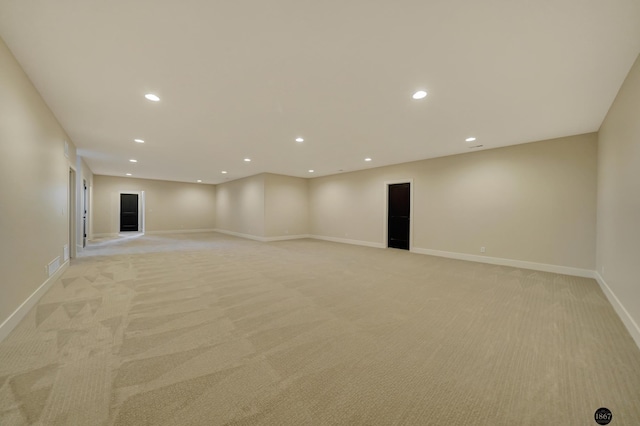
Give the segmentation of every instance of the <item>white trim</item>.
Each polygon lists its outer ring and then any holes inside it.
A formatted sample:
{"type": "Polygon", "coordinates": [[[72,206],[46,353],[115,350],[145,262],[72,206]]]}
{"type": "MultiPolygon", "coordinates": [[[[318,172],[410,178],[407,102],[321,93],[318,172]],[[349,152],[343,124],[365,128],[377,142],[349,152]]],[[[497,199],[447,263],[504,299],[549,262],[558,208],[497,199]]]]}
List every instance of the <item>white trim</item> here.
{"type": "Polygon", "coordinates": [[[513,267],[521,268],[575,276],[589,278],[594,278],[594,271],[592,270],[570,267],[526,261],[502,258],[491,257],[460,253],[420,248],[414,248],[410,251],[415,253],[462,260],[513,267]]]}
{"type": "Polygon", "coordinates": [[[406,183],[410,183],[410,211],[409,222],[410,226],[409,235],[409,250],[413,250],[413,234],[414,212],[414,184],[413,179],[401,179],[397,180],[384,181],[384,208],[382,242],[382,248],[388,248],[388,206],[389,202],[388,198],[389,190],[388,191],[389,185],[406,183]]]}
{"type": "Polygon", "coordinates": [[[266,242],[282,241],[289,240],[301,239],[310,238],[310,234],[298,234],[296,235],[288,235],[273,237],[265,237],[264,240],[266,242]]]}
{"type": "Polygon", "coordinates": [[[77,211],[78,207],[77,198],[77,186],[78,174],[76,168],[69,162],[69,178],[67,192],[68,228],[68,243],[69,257],[72,259],[77,257],[76,243],[77,241],[77,211]]]}
{"type": "Polygon", "coordinates": [[[341,243],[370,247],[379,248],[386,248],[384,243],[373,242],[358,240],[347,239],[332,237],[323,236],[315,235],[308,235],[309,238],[327,241],[341,243]]]}
{"type": "Polygon", "coordinates": [[[216,232],[229,235],[261,242],[270,242],[290,240],[298,239],[311,238],[311,236],[307,234],[288,235],[272,237],[265,237],[257,236],[249,234],[240,233],[233,231],[225,230],[216,228],[212,232],[216,232]]]}
{"type": "Polygon", "coordinates": [[[263,237],[226,230],[216,228],[214,231],[220,233],[261,242],[270,242],[288,240],[309,238],[314,239],[348,244],[379,248],[385,248],[383,244],[365,241],[338,238],[315,235],[305,234],[292,235],[273,237],[263,237]]]}
{"type": "Polygon", "coordinates": [[[6,338],[10,333],[29,312],[37,303],[55,281],[58,280],[69,265],[69,261],[65,261],[62,265],[55,273],[46,280],[0,325],[0,342],[6,338]]]}
{"type": "Polygon", "coordinates": [[[214,231],[220,233],[234,236],[242,238],[249,239],[257,241],[265,242],[267,240],[263,237],[257,236],[249,234],[240,233],[233,231],[225,230],[216,228],[214,231]]]}
{"type": "Polygon", "coordinates": [[[601,275],[596,271],[594,271],[594,277],[602,290],[620,318],[638,347],[640,348],[640,328],[609,286],[601,275]]]}
{"type": "Polygon", "coordinates": [[[198,233],[215,232],[215,228],[203,228],[201,229],[189,229],[171,230],[149,231],[145,232],[145,234],[150,235],[165,234],[169,234],[192,233],[198,233]]]}

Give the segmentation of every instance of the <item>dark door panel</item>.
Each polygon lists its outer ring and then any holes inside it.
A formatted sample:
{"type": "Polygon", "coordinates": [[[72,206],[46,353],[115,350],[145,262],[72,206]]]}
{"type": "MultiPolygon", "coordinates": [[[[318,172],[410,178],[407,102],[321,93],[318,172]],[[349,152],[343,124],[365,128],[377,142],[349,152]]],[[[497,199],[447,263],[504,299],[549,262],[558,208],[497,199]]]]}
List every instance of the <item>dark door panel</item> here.
{"type": "Polygon", "coordinates": [[[121,194],[120,228],[120,232],[132,231],[137,232],[138,230],[138,194],[121,194]]]}
{"type": "Polygon", "coordinates": [[[410,221],[410,183],[404,183],[389,185],[388,190],[388,247],[409,250],[410,221]]]}

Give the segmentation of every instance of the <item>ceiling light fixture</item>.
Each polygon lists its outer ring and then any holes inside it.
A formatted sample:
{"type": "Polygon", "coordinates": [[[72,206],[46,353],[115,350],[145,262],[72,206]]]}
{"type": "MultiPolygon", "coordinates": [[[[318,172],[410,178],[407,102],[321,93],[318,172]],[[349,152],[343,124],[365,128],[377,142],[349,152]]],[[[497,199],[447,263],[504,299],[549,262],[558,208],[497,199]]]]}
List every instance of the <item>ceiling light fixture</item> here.
{"type": "Polygon", "coordinates": [[[308,172],[310,173],[314,173],[314,170],[313,169],[309,169],[308,172]]]}
{"type": "Polygon", "coordinates": [[[137,143],[144,143],[145,141],[141,139],[135,139],[133,140],[137,143]]]}
{"type": "Polygon", "coordinates": [[[160,101],[160,99],[157,95],[149,93],[144,95],[146,99],[151,101],[156,102],[160,101]]]}
{"type": "Polygon", "coordinates": [[[370,158],[365,158],[364,161],[369,162],[373,160],[370,158]]]}
{"type": "Polygon", "coordinates": [[[251,159],[249,158],[245,158],[244,161],[247,162],[251,162],[251,159]]]}
{"type": "Polygon", "coordinates": [[[301,137],[299,137],[294,140],[299,143],[304,142],[304,139],[301,137]]]}
{"type": "Polygon", "coordinates": [[[469,137],[464,140],[467,142],[472,142],[476,140],[476,138],[474,137],[469,137]]]}
{"type": "Polygon", "coordinates": [[[199,179],[198,178],[197,183],[201,183],[202,181],[203,180],[199,179]]]}
{"type": "Polygon", "coordinates": [[[130,173],[126,173],[126,176],[132,176],[132,174],[130,173]]]}
{"type": "Polygon", "coordinates": [[[135,159],[130,159],[129,161],[133,163],[137,163],[137,160],[135,159]]]}
{"type": "Polygon", "coordinates": [[[427,92],[422,90],[418,90],[420,91],[416,91],[412,96],[413,99],[418,100],[425,98],[427,96],[427,92]]]}
{"type": "Polygon", "coordinates": [[[221,171],[222,174],[227,174],[227,171],[221,171]]]}

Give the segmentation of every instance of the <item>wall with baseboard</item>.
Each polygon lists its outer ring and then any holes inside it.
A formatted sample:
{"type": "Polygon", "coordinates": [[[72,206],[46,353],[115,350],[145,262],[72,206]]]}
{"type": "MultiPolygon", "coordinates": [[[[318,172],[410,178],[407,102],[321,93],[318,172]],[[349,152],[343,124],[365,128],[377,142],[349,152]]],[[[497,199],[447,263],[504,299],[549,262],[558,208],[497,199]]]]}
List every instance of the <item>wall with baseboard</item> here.
{"type": "Polygon", "coordinates": [[[359,241],[384,246],[386,183],[412,180],[413,184],[413,249],[481,256],[480,247],[486,247],[482,256],[588,270],[595,268],[596,189],[597,134],[592,133],[408,163],[312,179],[309,183],[310,221],[310,234],[326,238],[359,241]]]}
{"type": "Polygon", "coordinates": [[[308,179],[267,173],[265,177],[264,185],[265,197],[265,238],[283,238],[308,234],[308,219],[309,215],[308,208],[308,179]]]}
{"type": "Polygon", "coordinates": [[[39,290],[65,263],[63,247],[70,243],[69,216],[69,170],[76,167],[76,148],[1,38],[0,40],[0,191],[2,195],[0,221],[0,268],[2,275],[0,290],[0,339],[6,335],[18,318],[22,318],[30,306],[26,301],[37,301],[39,290]]]}
{"type": "Polygon", "coordinates": [[[216,212],[216,199],[215,186],[207,184],[190,183],[108,176],[94,175],[92,192],[93,230],[95,236],[117,234],[119,230],[120,216],[120,192],[144,193],[145,201],[144,219],[146,232],[171,231],[184,231],[206,229],[211,229],[215,228],[216,212]]]}
{"type": "Polygon", "coordinates": [[[597,242],[597,270],[601,284],[612,301],[640,347],[640,255],[640,55],[632,67],[608,113],[599,131],[598,161],[597,242]]]}
{"type": "Polygon", "coordinates": [[[263,238],[265,228],[264,173],[216,185],[216,229],[234,235],[248,237],[263,238]]]}
{"type": "Polygon", "coordinates": [[[216,230],[223,233],[261,241],[273,241],[305,237],[308,233],[308,179],[268,173],[263,173],[258,175],[223,183],[216,186],[216,230]]]}

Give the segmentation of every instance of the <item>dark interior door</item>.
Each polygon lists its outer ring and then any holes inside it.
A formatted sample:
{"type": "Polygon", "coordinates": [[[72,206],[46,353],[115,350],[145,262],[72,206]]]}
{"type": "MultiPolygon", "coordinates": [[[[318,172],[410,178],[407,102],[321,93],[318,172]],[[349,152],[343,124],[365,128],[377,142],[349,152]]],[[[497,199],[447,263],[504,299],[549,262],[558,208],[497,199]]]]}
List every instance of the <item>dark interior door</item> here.
{"type": "Polygon", "coordinates": [[[410,221],[410,184],[407,183],[389,185],[388,190],[388,247],[409,250],[410,221]]]}
{"type": "Polygon", "coordinates": [[[120,213],[120,232],[133,231],[138,232],[138,194],[121,194],[120,199],[121,210],[120,213]]]}

